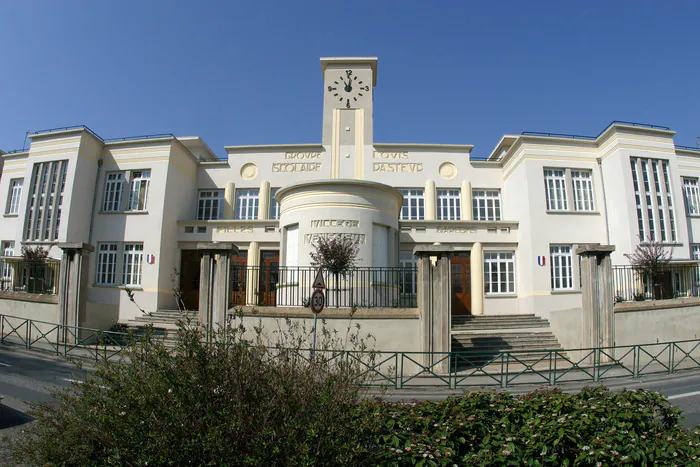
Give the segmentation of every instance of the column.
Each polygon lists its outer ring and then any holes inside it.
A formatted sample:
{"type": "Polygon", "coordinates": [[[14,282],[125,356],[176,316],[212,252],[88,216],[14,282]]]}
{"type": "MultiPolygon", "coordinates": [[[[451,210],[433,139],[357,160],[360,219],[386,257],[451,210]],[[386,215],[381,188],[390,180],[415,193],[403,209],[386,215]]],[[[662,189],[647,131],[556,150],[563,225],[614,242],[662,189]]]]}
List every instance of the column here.
{"type": "Polygon", "coordinates": [[[466,181],[462,181],[461,188],[461,197],[462,207],[461,212],[462,216],[462,220],[473,220],[472,197],[472,189],[471,182],[466,181]]]}
{"type": "MultiPolygon", "coordinates": [[[[88,263],[89,253],[94,251],[94,247],[85,243],[58,243],[58,247],[62,249],[62,257],[59,275],[59,323],[69,328],[79,327],[86,321],[87,303],[87,288],[89,279],[88,274],[89,268],[88,263]]],[[[66,343],[75,343],[80,336],[77,330],[68,331],[64,328],[63,338],[66,343]]]]}
{"type": "MultiPolygon", "coordinates": [[[[612,265],[610,255],[616,248],[611,245],[585,245],[576,249],[576,253],[581,256],[582,304],[582,319],[581,323],[582,341],[585,347],[595,348],[600,347],[612,347],[614,343],[614,308],[612,278],[612,265]]],[[[611,358],[601,355],[601,362],[608,362],[611,358]]],[[[612,349],[605,349],[606,353],[612,355],[612,349]]]]}
{"type": "Polygon", "coordinates": [[[483,260],[483,253],[482,244],[479,242],[475,242],[470,253],[470,277],[471,310],[471,315],[482,315],[484,311],[484,283],[483,260]]]}
{"type": "Polygon", "coordinates": [[[259,199],[258,220],[265,220],[269,218],[270,204],[270,183],[267,181],[262,181],[260,185],[259,192],[259,199]]]}
{"type": "Polygon", "coordinates": [[[435,182],[432,180],[426,180],[425,187],[425,220],[435,220],[437,211],[436,206],[436,191],[435,182]]]}
{"type": "Polygon", "coordinates": [[[235,196],[235,183],[231,182],[227,182],[224,194],[224,200],[223,219],[228,220],[234,220],[235,196]]]}
{"type": "Polygon", "coordinates": [[[437,372],[449,372],[449,360],[444,353],[451,351],[451,334],[450,330],[451,316],[451,281],[450,256],[453,250],[453,246],[437,245],[420,245],[415,247],[413,252],[418,258],[418,304],[421,318],[422,352],[435,352],[435,355],[425,354],[423,364],[432,365],[441,362],[432,369],[437,372]],[[435,263],[431,262],[431,257],[435,259],[435,263]]]}
{"type": "Polygon", "coordinates": [[[200,279],[200,305],[199,313],[200,323],[208,331],[215,331],[217,327],[225,327],[229,305],[231,255],[239,250],[231,243],[215,243],[201,243],[196,246],[201,256],[200,279]]]}
{"type": "Polygon", "coordinates": [[[259,295],[260,253],[259,242],[253,240],[249,245],[247,252],[246,303],[248,305],[255,306],[260,303],[258,293],[259,295]]]}

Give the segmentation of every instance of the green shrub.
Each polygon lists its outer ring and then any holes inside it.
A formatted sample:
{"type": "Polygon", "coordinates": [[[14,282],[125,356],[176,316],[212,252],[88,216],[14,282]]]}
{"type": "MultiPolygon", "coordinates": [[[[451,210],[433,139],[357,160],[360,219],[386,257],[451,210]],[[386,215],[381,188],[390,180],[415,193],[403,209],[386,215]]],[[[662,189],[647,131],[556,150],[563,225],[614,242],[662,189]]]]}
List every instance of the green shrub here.
{"type": "MultiPolygon", "coordinates": [[[[244,339],[244,327],[229,328],[218,333],[207,343],[202,331],[192,326],[181,325],[174,351],[149,335],[124,351],[127,363],[101,362],[93,376],[69,390],[56,393],[59,405],[39,405],[32,414],[38,421],[29,428],[29,436],[14,447],[15,460],[24,464],[49,465],[247,465],[251,466],[352,464],[358,443],[358,423],[353,411],[361,395],[354,385],[358,380],[361,368],[357,363],[341,358],[333,350],[343,343],[338,336],[325,330],[321,333],[317,358],[310,362],[308,353],[301,350],[308,342],[310,331],[288,322],[286,327],[277,331],[275,345],[269,346],[253,331],[253,342],[244,339]]],[[[351,347],[360,349],[365,346],[357,330],[345,338],[351,347]]]]}
{"type": "Polygon", "coordinates": [[[507,393],[471,393],[441,401],[410,404],[371,402],[358,406],[358,418],[363,420],[363,429],[368,438],[363,445],[367,465],[415,465],[436,466],[469,465],[488,466],[517,465],[545,466],[648,465],[700,465],[700,437],[697,429],[692,432],[681,427],[680,412],[658,393],[643,391],[610,392],[603,388],[583,389],[579,394],[564,394],[557,390],[520,396],[507,393]]]}

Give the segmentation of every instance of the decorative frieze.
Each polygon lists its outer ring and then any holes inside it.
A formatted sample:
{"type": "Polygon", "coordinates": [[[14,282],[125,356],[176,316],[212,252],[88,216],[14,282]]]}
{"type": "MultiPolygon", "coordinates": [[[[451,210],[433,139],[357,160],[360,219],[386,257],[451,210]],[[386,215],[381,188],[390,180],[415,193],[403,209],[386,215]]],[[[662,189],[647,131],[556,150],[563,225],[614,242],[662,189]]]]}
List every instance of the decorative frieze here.
{"type": "Polygon", "coordinates": [[[321,220],[311,220],[310,222],[311,228],[328,228],[332,227],[353,228],[359,228],[360,222],[357,220],[331,219],[323,219],[321,220]]]}
{"type": "Polygon", "coordinates": [[[305,162],[301,163],[272,163],[272,172],[320,172],[322,164],[319,162],[305,162]]]}
{"type": "Polygon", "coordinates": [[[319,238],[324,238],[328,239],[335,238],[345,238],[350,239],[353,243],[358,244],[366,244],[366,234],[352,233],[314,233],[312,234],[304,234],[304,243],[308,244],[312,244],[317,242],[319,238]]]}

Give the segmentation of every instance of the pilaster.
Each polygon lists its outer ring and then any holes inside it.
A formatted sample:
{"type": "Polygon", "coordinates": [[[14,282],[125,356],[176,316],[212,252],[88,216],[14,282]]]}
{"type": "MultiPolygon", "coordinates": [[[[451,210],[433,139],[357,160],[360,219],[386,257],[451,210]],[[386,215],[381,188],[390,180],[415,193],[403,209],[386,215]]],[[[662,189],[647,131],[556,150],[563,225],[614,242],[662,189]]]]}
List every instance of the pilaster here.
{"type": "Polygon", "coordinates": [[[235,182],[227,182],[224,194],[224,202],[223,219],[228,220],[234,220],[235,196],[235,182]]]}
{"type": "Polygon", "coordinates": [[[483,256],[483,250],[481,242],[475,242],[470,253],[470,271],[471,287],[470,291],[471,297],[471,315],[482,315],[484,312],[484,287],[483,256]]]}
{"type": "Polygon", "coordinates": [[[472,199],[472,189],[471,182],[464,180],[466,181],[462,181],[461,188],[461,196],[462,208],[461,210],[462,220],[473,220],[472,199]]]}
{"type": "Polygon", "coordinates": [[[260,253],[259,242],[253,240],[249,245],[247,252],[247,269],[246,292],[246,305],[258,305],[259,281],[260,253]]]}
{"type": "Polygon", "coordinates": [[[269,181],[262,181],[260,185],[259,192],[259,199],[258,220],[264,220],[268,219],[269,215],[270,207],[270,185],[269,181]]]}
{"type": "Polygon", "coordinates": [[[436,192],[435,181],[428,179],[425,184],[425,220],[436,220],[436,215],[437,211],[436,206],[436,192]]]}

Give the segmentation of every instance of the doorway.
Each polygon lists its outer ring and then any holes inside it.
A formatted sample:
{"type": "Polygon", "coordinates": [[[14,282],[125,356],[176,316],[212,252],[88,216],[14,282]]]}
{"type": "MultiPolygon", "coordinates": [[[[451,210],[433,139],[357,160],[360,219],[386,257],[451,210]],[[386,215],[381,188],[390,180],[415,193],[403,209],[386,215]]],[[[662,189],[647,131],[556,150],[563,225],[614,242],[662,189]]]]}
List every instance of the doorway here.
{"type": "Polygon", "coordinates": [[[196,250],[182,250],[181,254],[180,277],[180,291],[183,305],[186,310],[199,310],[199,298],[200,268],[201,266],[199,252],[196,250]]]}
{"type": "Polygon", "coordinates": [[[276,306],[276,294],[279,277],[279,251],[261,251],[259,286],[259,294],[258,303],[262,306],[276,306]]]}
{"type": "Polygon", "coordinates": [[[230,270],[230,290],[231,295],[230,297],[232,306],[238,305],[241,306],[246,305],[246,289],[247,267],[247,251],[238,251],[238,253],[232,255],[230,270]]]}
{"type": "Polygon", "coordinates": [[[470,314],[471,305],[470,262],[470,252],[465,251],[461,252],[456,252],[451,259],[451,276],[452,304],[451,311],[453,315],[466,315],[470,314]]]}

